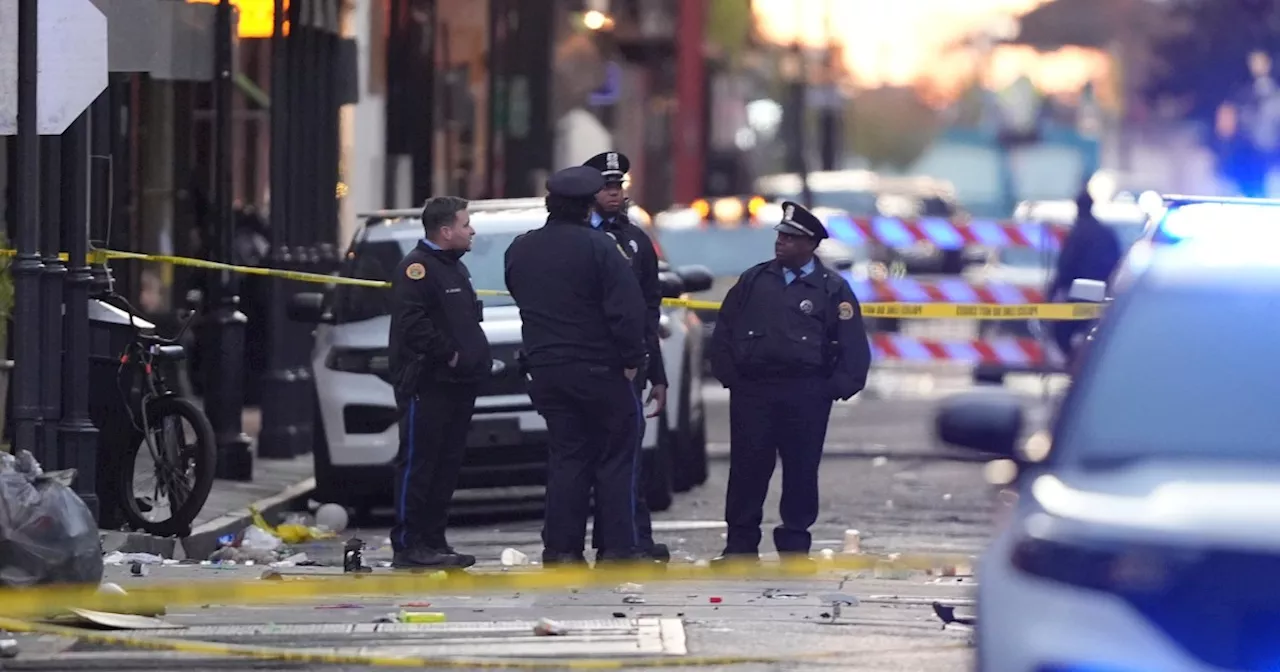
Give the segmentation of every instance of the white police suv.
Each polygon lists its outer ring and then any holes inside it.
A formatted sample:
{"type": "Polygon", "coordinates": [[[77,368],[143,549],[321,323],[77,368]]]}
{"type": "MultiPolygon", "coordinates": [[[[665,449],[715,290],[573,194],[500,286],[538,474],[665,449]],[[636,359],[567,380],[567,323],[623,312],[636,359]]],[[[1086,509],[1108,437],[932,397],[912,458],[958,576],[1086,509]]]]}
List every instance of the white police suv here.
{"type": "Polygon", "coordinates": [[[1226,221],[1209,219],[1200,239],[1160,247],[1120,282],[1049,429],[1023,441],[1023,410],[1018,399],[1000,388],[983,388],[945,401],[936,420],[939,436],[947,443],[1009,458],[1018,464],[1017,499],[978,566],[976,655],[980,672],[1277,670],[1280,663],[1280,503],[1280,417],[1274,407],[1280,395],[1280,319],[1280,259],[1273,253],[1280,236],[1260,229],[1248,238],[1213,241],[1209,229],[1226,221]]]}
{"type": "MultiPolygon", "coordinates": [[[[344,504],[364,511],[390,501],[391,472],[398,449],[398,417],[388,368],[389,290],[340,284],[324,294],[299,294],[289,307],[292,319],[317,323],[312,363],[317,399],[314,453],[318,500],[344,504]]],[[[483,328],[492,346],[492,375],[479,389],[459,489],[545,485],[547,436],[545,421],[534,410],[515,358],[521,346],[521,323],[515,303],[506,295],[483,295],[483,290],[504,290],[504,252],[517,235],[542,225],[547,215],[542,198],[475,201],[468,207],[476,234],[471,251],[463,258],[484,303],[483,328]]],[[[690,488],[706,480],[705,424],[701,396],[701,331],[691,310],[665,307],[660,328],[669,381],[668,406],[659,417],[648,420],[643,446],[650,507],[661,511],[670,505],[673,491],[690,488]]],[[[364,221],[344,258],[341,276],[384,281],[424,234],[417,209],[362,215],[364,221]]],[[[665,293],[672,297],[709,288],[712,279],[706,270],[693,267],[660,273],[665,293]]]]}

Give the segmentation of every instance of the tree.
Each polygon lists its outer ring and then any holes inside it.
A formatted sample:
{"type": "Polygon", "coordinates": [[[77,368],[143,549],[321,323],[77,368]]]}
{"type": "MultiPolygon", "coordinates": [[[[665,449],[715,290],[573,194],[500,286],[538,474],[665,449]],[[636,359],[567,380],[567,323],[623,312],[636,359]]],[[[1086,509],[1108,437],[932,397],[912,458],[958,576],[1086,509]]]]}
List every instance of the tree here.
{"type": "Polygon", "coordinates": [[[851,152],[867,160],[873,169],[886,167],[901,170],[908,168],[920,158],[936,137],[940,125],[937,113],[925,103],[914,89],[885,87],[861,92],[845,110],[846,146],[851,152]]]}

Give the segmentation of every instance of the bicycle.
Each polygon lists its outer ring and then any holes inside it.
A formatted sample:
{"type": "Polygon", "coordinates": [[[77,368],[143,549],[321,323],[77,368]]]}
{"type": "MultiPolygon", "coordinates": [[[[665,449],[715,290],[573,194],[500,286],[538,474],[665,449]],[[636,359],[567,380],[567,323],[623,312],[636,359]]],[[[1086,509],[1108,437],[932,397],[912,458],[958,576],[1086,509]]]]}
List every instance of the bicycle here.
{"type": "Polygon", "coordinates": [[[208,499],[214,479],[216,456],[216,441],[211,423],[201,409],[185,398],[169,383],[167,372],[186,358],[186,350],[179,342],[198,312],[191,308],[177,335],[171,339],[144,332],[134,319],[136,312],[124,298],[112,293],[109,297],[128,313],[134,336],[121,355],[117,378],[117,386],[135,434],[126,444],[126,452],[119,456],[114,476],[119,504],[128,527],[159,536],[187,536],[194,521],[208,499]],[[139,459],[150,461],[155,477],[155,485],[150,494],[137,492],[139,459]],[[166,507],[170,515],[158,520],[155,514],[166,507]],[[161,505],[161,499],[167,499],[167,507],[161,505]]]}

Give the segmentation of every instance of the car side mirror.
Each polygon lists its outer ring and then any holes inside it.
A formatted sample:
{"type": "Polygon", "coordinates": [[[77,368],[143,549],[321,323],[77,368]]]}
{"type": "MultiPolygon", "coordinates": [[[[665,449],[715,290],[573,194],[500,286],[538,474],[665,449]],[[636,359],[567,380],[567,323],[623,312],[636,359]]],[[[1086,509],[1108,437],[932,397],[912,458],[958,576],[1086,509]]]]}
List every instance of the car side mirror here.
{"type": "Polygon", "coordinates": [[[1101,281],[1085,279],[1074,279],[1070,287],[1068,293],[1068,298],[1077,301],[1096,303],[1101,303],[1105,302],[1106,296],[1106,283],[1101,281]]]}
{"type": "Polygon", "coordinates": [[[678,268],[677,273],[683,281],[684,288],[684,292],[694,293],[710,290],[714,282],[714,277],[710,270],[706,266],[700,265],[689,265],[678,268]]]}
{"type": "Polygon", "coordinates": [[[685,284],[682,278],[678,274],[670,272],[659,273],[658,278],[663,298],[678,298],[685,293],[685,284]]]}
{"type": "Polygon", "coordinates": [[[1024,422],[1024,412],[1018,399],[1002,389],[976,390],[953,396],[943,402],[935,418],[935,429],[938,438],[946,444],[1012,459],[1017,459],[1015,448],[1022,434],[1024,422]]]}
{"type": "Polygon", "coordinates": [[[304,323],[320,323],[329,321],[330,317],[325,308],[325,297],[323,293],[317,292],[302,292],[292,296],[287,304],[286,311],[287,317],[292,321],[304,323]]]}

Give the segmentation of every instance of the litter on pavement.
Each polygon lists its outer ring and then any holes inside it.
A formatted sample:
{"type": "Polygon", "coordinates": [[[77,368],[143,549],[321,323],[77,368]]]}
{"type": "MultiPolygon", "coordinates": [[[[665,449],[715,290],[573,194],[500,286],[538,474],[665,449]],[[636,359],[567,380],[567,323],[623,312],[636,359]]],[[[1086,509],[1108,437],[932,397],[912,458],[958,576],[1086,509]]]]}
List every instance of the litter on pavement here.
{"type": "Polygon", "coordinates": [[[568,634],[569,631],[567,627],[561,623],[547,618],[542,618],[535,624],[534,631],[535,635],[542,636],[559,636],[568,634]]]}
{"type": "Polygon", "coordinates": [[[75,469],[45,473],[37,460],[26,450],[15,455],[0,452],[0,586],[21,587],[53,583],[98,585],[103,575],[103,553],[96,521],[86,505],[70,486],[76,475],[75,469]]]}

